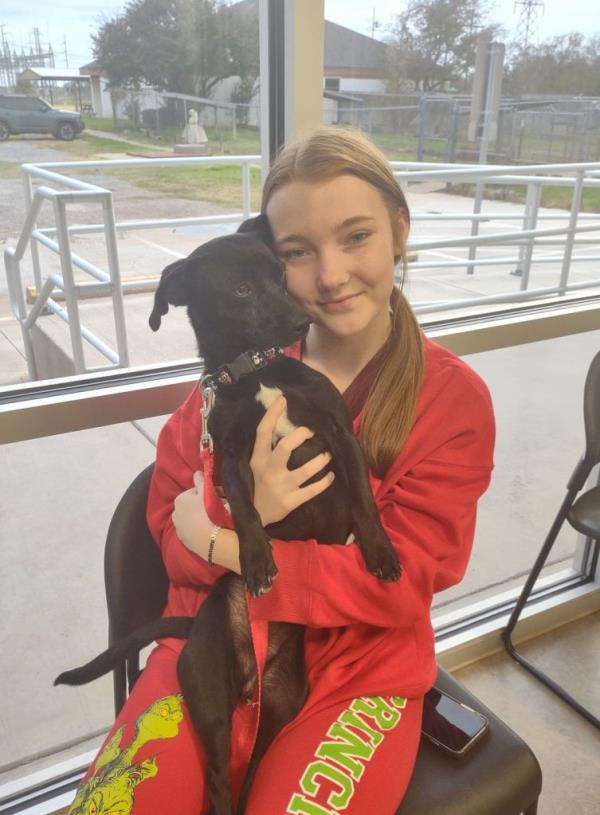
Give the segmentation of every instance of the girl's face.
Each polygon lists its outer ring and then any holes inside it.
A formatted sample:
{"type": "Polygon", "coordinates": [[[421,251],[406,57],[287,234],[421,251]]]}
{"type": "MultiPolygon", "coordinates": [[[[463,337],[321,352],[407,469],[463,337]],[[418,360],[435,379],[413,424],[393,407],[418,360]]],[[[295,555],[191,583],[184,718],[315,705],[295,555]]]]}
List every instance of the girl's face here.
{"type": "Polygon", "coordinates": [[[365,338],[384,331],[384,340],[390,327],[389,305],[394,279],[394,256],[400,255],[406,225],[399,214],[396,229],[392,228],[391,216],[381,192],[369,183],[352,175],[341,175],[322,183],[290,182],[272,195],[265,210],[273,233],[277,254],[285,264],[286,288],[300,303],[316,323],[340,338],[364,334],[365,338]]]}

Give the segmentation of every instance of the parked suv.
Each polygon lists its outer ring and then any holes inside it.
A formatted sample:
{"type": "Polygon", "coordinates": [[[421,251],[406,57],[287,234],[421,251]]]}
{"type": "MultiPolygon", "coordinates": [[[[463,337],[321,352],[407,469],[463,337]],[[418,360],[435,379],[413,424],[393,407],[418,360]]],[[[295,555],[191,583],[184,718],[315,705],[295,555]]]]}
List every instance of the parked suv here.
{"type": "Polygon", "coordinates": [[[27,95],[0,94],[0,141],[8,139],[11,134],[32,133],[50,133],[63,140],[71,140],[84,130],[85,125],[79,113],[63,111],[56,109],[40,98],[27,95]]]}

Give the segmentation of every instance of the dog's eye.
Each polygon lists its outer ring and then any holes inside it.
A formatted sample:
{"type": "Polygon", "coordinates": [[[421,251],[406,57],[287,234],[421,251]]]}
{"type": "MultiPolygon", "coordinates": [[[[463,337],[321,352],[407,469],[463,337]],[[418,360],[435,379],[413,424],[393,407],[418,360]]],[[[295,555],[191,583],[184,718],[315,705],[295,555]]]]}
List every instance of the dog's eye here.
{"type": "Polygon", "coordinates": [[[244,282],[237,286],[234,290],[235,295],[239,297],[245,297],[249,296],[252,292],[251,286],[248,283],[244,282]]]}

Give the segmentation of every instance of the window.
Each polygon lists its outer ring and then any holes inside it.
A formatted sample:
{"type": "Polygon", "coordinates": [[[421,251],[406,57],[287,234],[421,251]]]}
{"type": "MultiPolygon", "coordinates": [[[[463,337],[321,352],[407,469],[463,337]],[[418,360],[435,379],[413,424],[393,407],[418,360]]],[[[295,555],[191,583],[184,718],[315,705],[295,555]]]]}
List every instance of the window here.
{"type": "Polygon", "coordinates": [[[33,111],[37,112],[41,111],[46,110],[48,106],[40,99],[36,97],[28,97],[20,100],[21,104],[21,109],[27,111],[33,111]]]}
{"type": "MultiPolygon", "coordinates": [[[[44,92],[56,109],[79,112],[87,105],[86,129],[68,143],[52,134],[41,140],[14,136],[0,182],[0,194],[12,203],[3,224],[8,254],[8,287],[0,301],[0,387],[31,380],[68,377],[76,374],[192,358],[198,355],[183,310],[171,314],[158,335],[152,334],[147,322],[160,272],[176,258],[184,257],[205,240],[233,231],[258,205],[260,189],[260,123],[258,15],[252,1],[237,4],[182,4],[178,14],[188,15],[184,26],[178,18],[162,21],[173,37],[158,26],[139,55],[142,78],[120,72],[120,87],[109,87],[112,74],[124,56],[110,52],[110,37],[91,9],[85,21],[62,20],[66,38],[78,43],[76,67],[54,66],[55,80],[44,79],[44,92]],[[55,211],[48,189],[72,192],[71,199],[55,211]],[[207,30],[214,31],[202,60],[195,60],[193,52],[207,30]],[[40,203],[35,229],[23,234],[28,212],[40,203]],[[189,51],[189,70],[183,80],[178,73],[181,53],[189,51]],[[156,162],[159,157],[187,159],[188,165],[156,162]],[[50,160],[55,165],[49,178],[47,170],[34,168],[50,160]],[[115,220],[102,202],[110,192],[115,220]],[[89,29],[99,36],[97,51],[93,53],[89,29]],[[19,179],[22,164],[36,165],[25,172],[25,187],[19,179]],[[12,252],[21,240],[24,250],[17,259],[12,252]],[[120,280],[116,297],[110,280],[120,280]]],[[[32,96],[11,102],[32,113],[48,109],[44,100],[32,96]]],[[[136,32],[129,29],[127,4],[115,14],[119,24],[135,38],[136,32]]],[[[48,69],[53,45],[43,66],[38,55],[32,68],[48,69]]],[[[16,86],[18,73],[8,71],[6,80],[16,86]]],[[[23,11],[23,29],[36,22],[23,11]]],[[[39,81],[30,79],[31,88],[39,90],[39,81]]]]}
{"type": "MultiPolygon", "coordinates": [[[[173,99],[147,88],[138,93],[126,88],[112,100],[93,69],[85,95],[97,115],[87,124],[106,131],[102,143],[85,133],[69,146],[52,141],[47,146],[65,151],[64,176],[112,191],[117,229],[112,243],[91,228],[102,220],[101,205],[81,202],[67,210],[76,283],[96,286],[79,290],[79,315],[88,332],[77,372],[71,334],[58,312],[73,310],[55,291],[53,314],[40,313],[37,329],[27,340],[4,297],[0,297],[0,366],[5,402],[19,398],[18,411],[1,414],[0,431],[25,440],[3,446],[2,494],[12,496],[9,522],[0,533],[3,556],[3,596],[10,599],[4,646],[3,687],[14,685],[13,665],[31,659],[36,691],[8,707],[0,724],[9,735],[0,764],[0,782],[56,762],[61,757],[94,748],[113,716],[110,679],[77,693],[49,687],[55,673],[84,660],[106,641],[101,565],[105,531],[117,498],[134,475],[153,458],[153,442],[166,414],[182,401],[199,373],[192,335],[182,310],[173,310],[156,336],[146,328],[153,288],[162,268],[208,238],[234,228],[245,212],[256,208],[260,183],[257,81],[222,83],[217,105],[205,104],[199,121],[208,134],[209,148],[222,156],[242,156],[226,173],[211,167],[176,172],[109,165],[75,167],[71,161],[133,151],[143,154],[173,147],[189,120],[192,93],[173,99]],[[107,297],[95,272],[117,268],[124,284],[121,304],[107,297]],[[105,354],[122,344],[125,325],[129,367],[120,370],[105,354]],[[155,224],[148,230],[138,228],[140,220],[179,218],[186,223],[155,224]],[[41,379],[29,385],[28,358],[43,371],[41,379]],[[26,727],[19,721],[26,704],[26,727]],[[113,128],[112,101],[118,125],[113,128]]],[[[494,486],[481,505],[479,531],[471,568],[463,584],[437,597],[437,611],[463,610],[473,598],[482,599],[519,583],[531,563],[581,445],[581,389],[587,363],[598,345],[596,291],[588,292],[587,303],[596,320],[593,332],[583,320],[584,306],[531,345],[520,333],[524,320],[537,327],[536,317],[506,311],[510,303],[474,303],[479,298],[522,291],[516,263],[488,264],[506,256],[504,246],[477,255],[483,262],[468,276],[469,247],[431,245],[457,236],[456,222],[436,216],[455,213],[448,202],[463,205],[471,190],[446,190],[446,180],[412,180],[408,190],[415,244],[409,272],[409,296],[433,336],[432,321],[445,317],[445,338],[455,345],[467,338],[460,350],[489,383],[496,405],[500,438],[494,486]],[[499,323],[479,331],[482,321],[499,323]]],[[[325,39],[333,77],[319,78],[319,94],[336,79],[344,96],[325,109],[330,121],[348,122],[365,130],[394,160],[413,162],[447,157],[448,103],[433,100],[420,121],[414,88],[384,85],[381,31],[359,3],[326,1],[325,39]]],[[[65,273],[50,243],[59,240],[47,201],[37,223],[43,238],[22,260],[22,292],[28,314],[48,273],[65,273]]],[[[6,227],[9,248],[16,246],[30,203],[22,200],[18,165],[0,184],[0,195],[11,204],[6,227]]],[[[512,201],[484,199],[482,232],[507,232],[512,221],[500,218],[512,201]]],[[[577,570],[576,538],[565,530],[548,571],[577,570]]],[[[595,285],[594,244],[581,239],[575,247],[579,266],[578,284],[595,285]]],[[[553,254],[563,252],[564,234],[534,248],[550,260],[538,266],[557,277],[553,254]]],[[[19,138],[16,165],[33,160],[41,143],[19,138]]],[[[55,86],[55,105],[77,107],[66,86],[55,86]]],[[[568,210],[551,211],[546,226],[569,219],[568,210]]],[[[41,173],[31,179],[32,191],[49,182],[41,173]]],[[[20,307],[12,274],[10,296],[18,313],[20,307]]],[[[460,235],[470,234],[472,220],[466,218],[460,235]]],[[[522,209],[514,222],[522,229],[525,216],[522,209]]],[[[573,305],[575,294],[562,295],[562,302],[573,305]]],[[[89,64],[92,54],[80,54],[80,63],[89,64]]],[[[511,249],[520,258],[519,244],[511,249]]]]}

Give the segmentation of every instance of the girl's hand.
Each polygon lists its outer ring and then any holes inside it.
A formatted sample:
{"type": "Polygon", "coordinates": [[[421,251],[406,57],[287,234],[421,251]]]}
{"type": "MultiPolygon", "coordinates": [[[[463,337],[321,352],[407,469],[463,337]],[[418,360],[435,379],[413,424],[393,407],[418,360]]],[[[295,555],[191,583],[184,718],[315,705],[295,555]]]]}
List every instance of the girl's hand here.
{"type": "Polygon", "coordinates": [[[194,487],[179,494],[175,499],[172,519],[178,536],[187,548],[204,558],[206,558],[211,529],[213,525],[206,512],[203,499],[203,474],[197,471],[194,475],[194,487]]]}
{"type": "MultiPolygon", "coordinates": [[[[185,546],[193,552],[206,560],[208,556],[208,550],[213,524],[206,512],[203,499],[204,491],[203,473],[198,471],[194,473],[194,487],[178,495],[175,500],[172,518],[177,535],[185,546]]],[[[233,530],[222,528],[218,531],[212,557],[212,563],[237,573],[241,573],[239,558],[239,539],[233,530]]]]}
{"type": "Polygon", "coordinates": [[[300,467],[290,470],[286,467],[293,451],[314,434],[307,427],[300,427],[281,439],[272,450],[272,435],[278,420],[286,408],[286,399],[281,395],[268,409],[257,427],[255,444],[250,464],[254,479],[254,505],[261,519],[263,526],[282,520],[294,509],[324,491],[333,481],[335,474],[331,471],[315,483],[302,487],[304,483],[327,465],[331,459],[330,453],[320,454],[300,467]]]}

